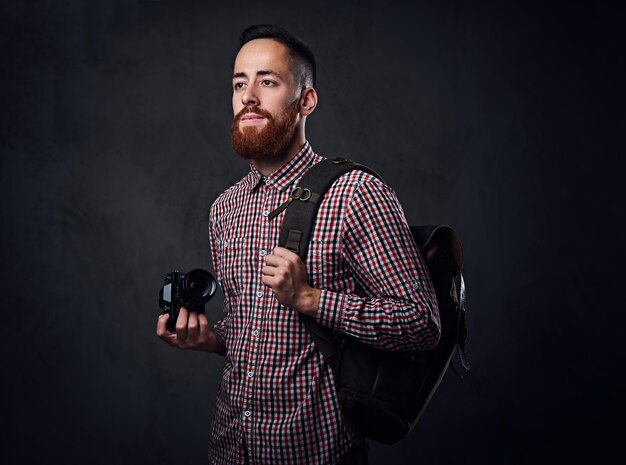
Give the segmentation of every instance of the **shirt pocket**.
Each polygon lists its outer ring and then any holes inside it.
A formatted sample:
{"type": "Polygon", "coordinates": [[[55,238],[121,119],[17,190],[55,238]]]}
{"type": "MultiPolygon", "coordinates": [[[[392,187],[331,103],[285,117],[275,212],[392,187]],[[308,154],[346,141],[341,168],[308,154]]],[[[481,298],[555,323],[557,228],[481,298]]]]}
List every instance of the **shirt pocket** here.
{"type": "Polygon", "coordinates": [[[219,263],[220,284],[224,293],[231,296],[240,296],[245,285],[241,277],[245,276],[246,258],[246,248],[247,238],[241,237],[229,237],[217,242],[219,263]]]}
{"type": "Polygon", "coordinates": [[[328,275],[333,266],[331,262],[332,258],[332,251],[329,246],[323,241],[314,239],[310,242],[309,247],[306,265],[307,265],[308,282],[312,287],[321,288],[326,288],[330,277],[328,275]]]}

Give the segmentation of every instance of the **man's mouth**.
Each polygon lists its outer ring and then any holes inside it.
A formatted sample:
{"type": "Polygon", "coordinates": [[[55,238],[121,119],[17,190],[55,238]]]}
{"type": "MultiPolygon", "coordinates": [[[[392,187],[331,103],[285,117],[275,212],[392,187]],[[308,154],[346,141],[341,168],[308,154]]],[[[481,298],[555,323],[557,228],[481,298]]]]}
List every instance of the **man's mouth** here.
{"type": "Polygon", "coordinates": [[[264,117],[260,115],[253,113],[247,113],[241,118],[241,122],[245,122],[243,121],[250,122],[259,121],[264,119],[264,117]]]}

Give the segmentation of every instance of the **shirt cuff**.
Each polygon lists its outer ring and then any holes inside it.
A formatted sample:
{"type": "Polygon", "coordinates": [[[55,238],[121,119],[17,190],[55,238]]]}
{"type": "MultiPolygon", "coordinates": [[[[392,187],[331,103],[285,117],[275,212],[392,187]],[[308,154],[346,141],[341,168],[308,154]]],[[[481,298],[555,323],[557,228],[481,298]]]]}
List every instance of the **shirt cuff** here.
{"type": "Polygon", "coordinates": [[[345,307],[348,299],[347,295],[323,289],[321,291],[318,312],[316,320],[318,323],[333,330],[341,331],[343,327],[343,316],[345,307]]]}
{"type": "Polygon", "coordinates": [[[210,329],[217,334],[217,336],[221,339],[225,347],[226,336],[226,332],[223,327],[219,327],[216,325],[211,328],[210,329]]]}

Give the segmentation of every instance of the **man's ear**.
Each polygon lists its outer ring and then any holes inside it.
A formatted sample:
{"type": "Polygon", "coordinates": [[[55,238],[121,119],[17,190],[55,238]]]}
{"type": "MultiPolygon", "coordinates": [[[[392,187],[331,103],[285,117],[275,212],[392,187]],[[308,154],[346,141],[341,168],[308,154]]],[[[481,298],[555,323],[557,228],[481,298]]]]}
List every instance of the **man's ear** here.
{"type": "Polygon", "coordinates": [[[307,116],[313,112],[317,104],[318,97],[316,92],[313,87],[307,86],[302,91],[300,98],[300,106],[299,111],[302,116],[307,116]]]}

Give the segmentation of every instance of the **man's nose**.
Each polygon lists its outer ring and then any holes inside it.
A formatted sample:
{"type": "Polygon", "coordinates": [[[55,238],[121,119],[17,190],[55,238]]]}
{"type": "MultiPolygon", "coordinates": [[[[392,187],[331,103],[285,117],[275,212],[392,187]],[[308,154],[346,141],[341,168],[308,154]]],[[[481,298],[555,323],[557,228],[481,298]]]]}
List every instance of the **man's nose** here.
{"type": "Polygon", "coordinates": [[[258,105],[258,98],[254,90],[254,86],[246,86],[244,91],[242,94],[242,103],[246,106],[251,106],[258,105]]]}

